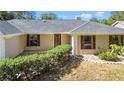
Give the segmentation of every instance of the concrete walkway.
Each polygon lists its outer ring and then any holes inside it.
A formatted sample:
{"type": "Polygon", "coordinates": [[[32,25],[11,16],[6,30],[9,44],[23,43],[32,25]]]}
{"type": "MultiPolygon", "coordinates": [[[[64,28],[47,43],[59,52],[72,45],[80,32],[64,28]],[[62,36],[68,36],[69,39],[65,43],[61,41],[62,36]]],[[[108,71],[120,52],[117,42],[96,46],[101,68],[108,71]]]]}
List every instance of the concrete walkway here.
{"type": "Polygon", "coordinates": [[[119,61],[115,62],[111,61],[107,61],[99,59],[99,57],[94,55],[83,55],[83,59],[84,61],[88,61],[102,64],[124,64],[124,57],[120,56],[117,57],[119,57],[119,61]]]}

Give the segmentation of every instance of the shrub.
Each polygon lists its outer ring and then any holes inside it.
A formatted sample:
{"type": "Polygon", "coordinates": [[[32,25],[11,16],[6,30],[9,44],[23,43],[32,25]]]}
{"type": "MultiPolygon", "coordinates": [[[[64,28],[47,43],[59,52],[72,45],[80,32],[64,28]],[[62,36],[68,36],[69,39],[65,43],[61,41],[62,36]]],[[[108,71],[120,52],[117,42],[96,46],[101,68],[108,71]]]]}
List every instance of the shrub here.
{"type": "Polygon", "coordinates": [[[104,52],[100,54],[99,55],[100,59],[110,61],[117,61],[118,59],[117,54],[112,52],[107,51],[109,52],[104,52]]]}
{"type": "Polygon", "coordinates": [[[101,53],[106,51],[106,49],[99,47],[97,47],[97,53],[96,51],[95,55],[99,55],[101,53]]]}
{"type": "Polygon", "coordinates": [[[110,45],[111,51],[112,52],[119,54],[117,55],[122,55],[124,52],[124,47],[123,46],[115,45],[117,44],[112,44],[110,45]]]}
{"type": "Polygon", "coordinates": [[[26,56],[22,56],[12,59],[13,58],[8,58],[4,60],[3,59],[0,63],[0,80],[30,80],[35,76],[39,74],[42,74],[49,71],[50,70],[54,69],[58,66],[62,64],[63,62],[68,60],[69,56],[65,55],[65,54],[70,52],[71,50],[71,46],[67,44],[58,46],[57,47],[50,50],[47,53],[43,54],[35,54],[26,56]]]}

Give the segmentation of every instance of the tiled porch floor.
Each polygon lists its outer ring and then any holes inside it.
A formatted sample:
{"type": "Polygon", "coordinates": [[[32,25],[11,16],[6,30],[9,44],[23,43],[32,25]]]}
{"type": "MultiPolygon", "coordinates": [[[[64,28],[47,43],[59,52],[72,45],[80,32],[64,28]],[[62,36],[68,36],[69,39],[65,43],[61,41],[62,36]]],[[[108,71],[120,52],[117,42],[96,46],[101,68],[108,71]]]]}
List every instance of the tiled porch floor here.
{"type": "Polygon", "coordinates": [[[19,56],[29,55],[34,54],[42,54],[48,52],[44,50],[24,50],[19,56]]]}

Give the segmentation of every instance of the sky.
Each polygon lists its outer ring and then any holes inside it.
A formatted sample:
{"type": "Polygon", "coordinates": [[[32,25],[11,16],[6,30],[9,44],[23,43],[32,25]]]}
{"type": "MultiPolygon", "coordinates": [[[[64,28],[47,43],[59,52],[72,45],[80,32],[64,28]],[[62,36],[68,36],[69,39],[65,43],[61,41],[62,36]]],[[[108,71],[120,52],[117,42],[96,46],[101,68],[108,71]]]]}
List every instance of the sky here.
{"type": "Polygon", "coordinates": [[[36,14],[36,18],[39,19],[41,14],[47,13],[51,13],[49,12],[56,14],[59,19],[75,19],[75,16],[79,16],[84,20],[89,20],[94,17],[98,19],[106,19],[110,17],[111,15],[111,11],[37,11],[36,14]]]}

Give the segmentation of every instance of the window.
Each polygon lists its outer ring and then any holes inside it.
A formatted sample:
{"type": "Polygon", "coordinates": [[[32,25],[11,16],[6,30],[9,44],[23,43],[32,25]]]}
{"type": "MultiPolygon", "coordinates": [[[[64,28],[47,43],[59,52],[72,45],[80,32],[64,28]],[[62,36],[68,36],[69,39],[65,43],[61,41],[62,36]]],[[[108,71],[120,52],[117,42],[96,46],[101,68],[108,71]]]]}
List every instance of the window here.
{"type": "Polygon", "coordinates": [[[95,49],[95,48],[96,42],[95,44],[96,40],[95,36],[81,36],[81,49],[95,49]]]}
{"type": "Polygon", "coordinates": [[[111,38],[111,44],[113,44],[122,45],[123,43],[123,36],[119,35],[112,35],[111,38]]]}
{"type": "Polygon", "coordinates": [[[91,36],[84,36],[84,49],[91,49],[92,47],[92,40],[91,36]]]}
{"type": "Polygon", "coordinates": [[[28,46],[40,46],[40,35],[28,35],[27,38],[27,42],[28,46]]]}

